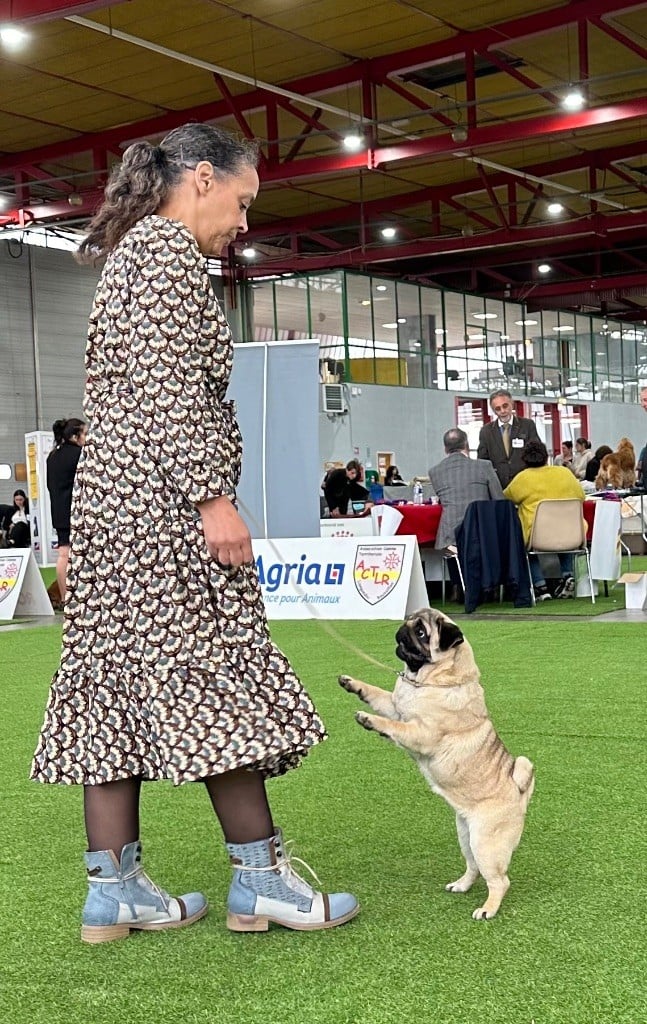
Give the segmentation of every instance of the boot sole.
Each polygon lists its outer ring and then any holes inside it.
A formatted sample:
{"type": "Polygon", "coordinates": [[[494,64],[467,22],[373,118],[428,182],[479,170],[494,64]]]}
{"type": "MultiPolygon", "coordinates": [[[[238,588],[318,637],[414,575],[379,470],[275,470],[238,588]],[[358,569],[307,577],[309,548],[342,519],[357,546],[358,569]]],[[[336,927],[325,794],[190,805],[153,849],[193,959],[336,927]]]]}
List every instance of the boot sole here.
{"type": "Polygon", "coordinates": [[[298,923],[290,922],[274,917],[262,915],[245,915],[228,912],[226,923],[228,929],[235,932],[267,932],[271,923],[293,930],[305,930],[303,931],[329,929],[343,924],[354,918],[361,911],[358,904],[354,909],[347,914],[329,921],[317,923],[298,923]]]}
{"type": "Polygon", "coordinates": [[[121,923],[113,925],[95,926],[83,925],[81,931],[81,940],[90,944],[98,944],[127,938],[132,930],[151,931],[160,931],[185,927],[203,918],[208,912],[208,904],[194,914],[180,921],[164,922],[121,923]]]}

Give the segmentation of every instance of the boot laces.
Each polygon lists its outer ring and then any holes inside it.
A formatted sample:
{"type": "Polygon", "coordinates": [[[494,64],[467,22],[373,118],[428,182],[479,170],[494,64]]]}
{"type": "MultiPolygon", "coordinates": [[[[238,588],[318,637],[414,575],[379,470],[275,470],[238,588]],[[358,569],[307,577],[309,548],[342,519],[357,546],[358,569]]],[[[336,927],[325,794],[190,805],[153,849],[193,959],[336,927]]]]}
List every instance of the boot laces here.
{"type": "Polygon", "coordinates": [[[314,888],[293,869],[292,864],[299,864],[311,874],[318,886],[322,885],[315,872],[306,861],[294,854],[292,850],[294,839],[281,843],[280,854],[277,850],[277,863],[261,867],[242,865],[238,866],[238,870],[245,872],[249,871],[258,872],[277,872],[288,886],[301,895],[313,898],[315,894],[314,888]]]}
{"type": "Polygon", "coordinates": [[[156,885],[143,869],[140,865],[131,871],[114,877],[105,878],[99,876],[88,879],[91,881],[99,884],[112,883],[119,884],[123,890],[125,883],[133,879],[143,880],[147,889],[159,897],[166,912],[168,912],[171,898],[167,892],[156,885]]]}

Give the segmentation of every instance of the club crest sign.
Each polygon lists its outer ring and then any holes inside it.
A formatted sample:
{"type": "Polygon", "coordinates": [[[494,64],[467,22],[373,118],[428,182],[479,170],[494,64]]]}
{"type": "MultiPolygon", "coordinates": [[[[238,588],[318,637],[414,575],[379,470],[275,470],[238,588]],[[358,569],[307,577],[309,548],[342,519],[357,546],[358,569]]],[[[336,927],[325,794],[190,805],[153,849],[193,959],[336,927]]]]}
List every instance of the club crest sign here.
{"type": "Polygon", "coordinates": [[[353,570],[355,586],[362,599],[371,605],[376,605],[390,594],[397,585],[402,575],[404,560],[405,544],[386,544],[382,543],[378,545],[358,545],[353,570]]]}
{"type": "Polygon", "coordinates": [[[13,555],[0,557],[0,603],[9,597],[14,589],[19,579],[22,557],[13,555]]]}

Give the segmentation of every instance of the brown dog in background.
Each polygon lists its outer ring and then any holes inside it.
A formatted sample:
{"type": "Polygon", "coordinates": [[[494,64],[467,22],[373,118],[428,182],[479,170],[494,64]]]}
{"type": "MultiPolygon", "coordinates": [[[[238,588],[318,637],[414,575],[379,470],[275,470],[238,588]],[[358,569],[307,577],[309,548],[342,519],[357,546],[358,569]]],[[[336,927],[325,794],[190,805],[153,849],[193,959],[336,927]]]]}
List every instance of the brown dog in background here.
{"type": "Polygon", "coordinates": [[[339,676],[340,685],[369,705],[377,714],[355,713],[359,724],[382,735],[410,752],[434,792],[442,796],[455,811],[459,843],[467,865],[464,875],[445,886],[449,892],[466,893],[481,874],[488,887],[487,900],[471,915],[476,919],[491,919],[497,912],[510,883],[507,874],[509,863],[522,835],[527,807],[534,788],[534,767],[525,756],[514,758],[506,749],[489,718],[473,652],[458,626],[440,611],[426,607],[408,617],[396,633],[397,655],[406,665],[392,693],[347,676],[339,676]]]}
{"type": "Polygon", "coordinates": [[[626,437],[622,437],[618,444],[617,450],[605,456],[602,460],[598,474],[595,481],[596,490],[604,490],[608,485],[614,489],[623,489],[635,486],[636,478],[636,455],[632,442],[626,437]]]}

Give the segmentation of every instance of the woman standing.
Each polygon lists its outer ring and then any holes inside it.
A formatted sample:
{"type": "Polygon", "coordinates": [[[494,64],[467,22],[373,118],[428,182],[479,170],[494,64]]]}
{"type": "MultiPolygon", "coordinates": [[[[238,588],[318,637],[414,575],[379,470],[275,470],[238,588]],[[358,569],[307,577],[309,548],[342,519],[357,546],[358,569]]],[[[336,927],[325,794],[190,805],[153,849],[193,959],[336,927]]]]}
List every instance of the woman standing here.
{"type": "Polygon", "coordinates": [[[232,359],[231,332],[210,285],[205,256],[218,254],[247,228],[247,211],[258,191],[257,147],[211,126],[190,123],[171,132],[157,147],[141,141],[127,148],[81,249],[81,257],[107,256],[90,319],[85,406],[90,426],[75,486],[61,667],[55,676],[32,772],[36,780],[84,785],[89,892],[83,915],[82,938],[95,943],[125,936],[131,928],[156,929],[187,925],[205,915],[207,902],[199,892],[172,899],[142,872],[139,838],[139,796],[142,780],[204,781],[223,831],[234,870],[226,922],[232,930],[267,931],[269,920],[299,930],[331,927],[353,918],[360,908],[351,894],[319,894],[294,872],[279,829],[274,827],[264,781],[296,766],[310,747],[325,738],[324,726],[286,659],[270,640],[247,527],[235,508],[235,491],[240,473],[241,440],[232,402],[225,400],[232,359]]]}
{"type": "Polygon", "coordinates": [[[61,602],[64,601],[66,589],[66,576],[69,557],[70,529],[70,521],[73,485],[79,460],[87,431],[85,422],[76,418],[65,420],[57,420],[53,425],[54,440],[56,446],[47,458],[47,485],[50,496],[51,518],[58,540],[56,573],[61,602]]]}

